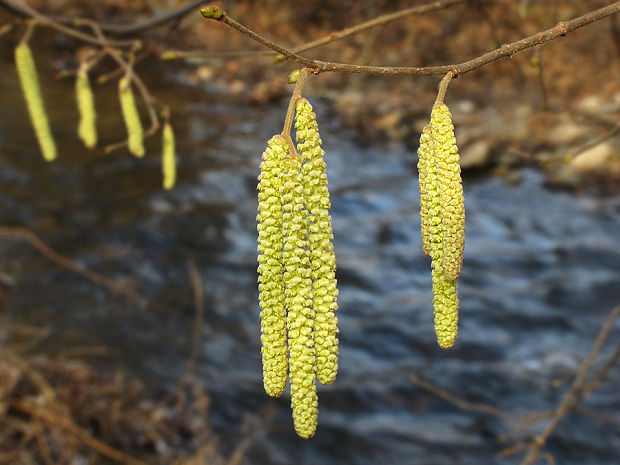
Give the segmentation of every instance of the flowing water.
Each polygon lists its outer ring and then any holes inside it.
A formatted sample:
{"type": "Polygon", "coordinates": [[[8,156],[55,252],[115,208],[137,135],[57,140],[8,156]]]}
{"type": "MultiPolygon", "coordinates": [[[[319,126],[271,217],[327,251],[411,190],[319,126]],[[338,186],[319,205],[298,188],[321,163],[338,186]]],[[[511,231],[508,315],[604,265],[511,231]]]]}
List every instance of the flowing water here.
{"type": "MultiPolygon", "coordinates": [[[[248,106],[212,87],[195,88],[171,73],[152,78],[155,95],[173,104],[173,122],[178,138],[179,184],[170,192],[162,191],[158,139],[148,140],[146,159],[136,159],[123,150],[109,155],[83,149],[74,133],[77,123],[70,82],[53,81],[42,72],[52,125],[59,144],[59,161],[45,164],[38,152],[11,65],[7,60],[0,80],[3,107],[0,113],[0,225],[28,226],[60,253],[109,277],[136,286],[150,304],[134,305],[55,265],[18,239],[0,238],[1,271],[16,278],[17,286],[9,313],[12,321],[56,327],[58,334],[46,350],[102,344],[111,351],[103,366],[119,364],[157,386],[173,386],[185,369],[194,315],[192,291],[187,271],[188,259],[197,263],[204,284],[206,309],[197,374],[213,400],[210,421],[229,448],[241,438],[244,418],[256,414],[263,436],[247,450],[248,463],[276,465],[457,464],[517,464],[519,456],[500,458],[500,435],[515,425],[484,413],[461,410],[411,383],[412,373],[470,402],[485,403],[515,414],[554,408],[568,385],[551,388],[554,379],[571,379],[611,308],[620,302],[620,197],[598,198],[548,191],[540,173],[523,169],[516,185],[495,177],[465,178],[467,235],[463,274],[459,281],[461,316],[459,339],[454,350],[440,350],[435,343],[432,322],[430,263],[422,251],[419,229],[416,155],[398,145],[359,147],[352,132],[342,129],[321,101],[315,101],[328,164],[340,294],[340,372],[334,385],[319,388],[320,418],[316,437],[305,442],[293,433],[288,394],[274,401],[262,392],[256,278],[256,180],[260,155],[272,134],[280,130],[287,102],[266,106],[248,106]]],[[[572,413],[563,421],[547,446],[561,465],[617,465],[620,452],[620,428],[572,413]]],[[[124,138],[114,85],[96,89],[102,145],[124,138]]],[[[620,371],[616,368],[602,387],[586,401],[588,408],[620,419],[620,371]]],[[[620,327],[617,323],[609,339],[619,341],[620,327]]],[[[602,354],[610,354],[613,345],[608,343],[602,354]]]]}

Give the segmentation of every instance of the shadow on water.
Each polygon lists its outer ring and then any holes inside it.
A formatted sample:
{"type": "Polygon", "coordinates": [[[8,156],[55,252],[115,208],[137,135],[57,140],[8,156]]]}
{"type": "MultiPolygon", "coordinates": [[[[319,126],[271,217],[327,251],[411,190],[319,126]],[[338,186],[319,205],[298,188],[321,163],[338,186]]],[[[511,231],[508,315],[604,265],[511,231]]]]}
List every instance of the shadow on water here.
{"type": "MultiPolygon", "coordinates": [[[[255,193],[259,157],[269,137],[280,130],[286,102],[267,107],[249,106],[212,90],[191,88],[171,73],[160,75],[153,92],[173,105],[173,123],[178,137],[179,183],[171,193],[161,189],[158,139],[149,140],[147,158],[139,160],[122,151],[109,155],[83,150],[75,134],[76,121],[71,82],[54,82],[43,71],[44,91],[60,152],[59,161],[48,165],[39,156],[12,68],[5,61],[0,118],[0,224],[28,226],[60,252],[105,275],[136,286],[153,304],[138,308],[47,261],[27,246],[13,240],[1,240],[2,271],[16,276],[18,285],[11,309],[12,320],[57,328],[58,335],[46,350],[93,344],[111,347],[111,358],[98,362],[109,368],[118,364],[158,385],[175,385],[186,365],[194,309],[186,264],[190,258],[198,264],[204,284],[207,304],[197,375],[213,399],[211,423],[233,445],[245,414],[276,406],[274,422],[265,426],[264,438],[248,450],[249,463],[290,464],[511,464],[517,460],[497,458],[502,423],[485,415],[461,411],[412,385],[408,377],[413,373],[471,401],[484,402],[514,413],[553,408],[560,395],[549,387],[554,379],[569,377],[575,371],[609,310],[620,301],[619,199],[582,197],[545,190],[539,173],[523,170],[520,184],[510,187],[500,179],[466,180],[467,238],[463,275],[459,282],[462,318],[456,349],[444,352],[435,345],[432,323],[430,265],[420,248],[416,156],[400,147],[357,147],[352,134],[327,121],[324,104],[315,101],[328,161],[340,291],[341,371],[334,385],[319,388],[321,416],[316,437],[309,441],[299,440],[293,433],[287,396],[272,401],[262,392],[256,284],[255,193]]],[[[620,433],[575,414],[564,422],[548,446],[561,464],[616,464],[620,433]]],[[[124,138],[114,84],[96,89],[102,145],[124,138]]],[[[587,403],[595,409],[618,416],[620,375],[617,369],[587,403]]],[[[611,337],[620,337],[618,326],[611,337]]]]}

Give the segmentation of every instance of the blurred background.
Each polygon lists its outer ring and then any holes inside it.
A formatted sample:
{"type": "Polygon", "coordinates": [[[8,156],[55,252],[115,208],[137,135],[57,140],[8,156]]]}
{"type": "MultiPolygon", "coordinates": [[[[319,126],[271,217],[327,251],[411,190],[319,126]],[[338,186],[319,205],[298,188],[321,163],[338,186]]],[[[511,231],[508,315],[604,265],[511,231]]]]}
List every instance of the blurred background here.
{"type": "MultiPolygon", "coordinates": [[[[73,74],[84,44],[50,28],[38,27],[31,42],[59,156],[52,164],[42,160],[27,114],[13,62],[13,49],[26,29],[17,15],[0,7],[0,25],[8,25],[0,39],[0,301],[0,464],[299,464],[521,464],[532,439],[543,431],[569,389],[605,321],[609,335],[585,375],[577,405],[571,405],[549,438],[539,463],[617,465],[620,451],[620,324],[607,316],[620,302],[620,18],[612,16],[547,44],[498,61],[453,80],[445,100],[452,112],[462,159],[467,220],[465,258],[459,285],[461,323],[456,347],[444,351],[436,345],[433,326],[430,262],[421,249],[417,163],[418,136],[428,120],[440,77],[388,78],[327,73],[309,77],[303,93],[314,105],[326,155],[339,281],[340,370],[335,384],[319,387],[319,424],[316,436],[304,442],[293,431],[288,390],[280,399],[269,399],[262,387],[256,278],[256,181],[260,156],[269,138],[281,130],[292,87],[285,83],[293,64],[273,64],[273,56],[220,56],[224,53],[265,50],[225,25],[203,20],[198,12],[132,36],[144,41],[135,69],[153,96],[170,105],[177,142],[178,182],[171,192],[161,189],[160,134],[146,140],[146,158],[136,159],[123,148],[107,154],[102,148],[125,138],[114,76],[98,86],[95,80],[117,70],[112,60],[103,60],[91,72],[98,116],[99,148],[87,151],[78,139],[73,74]]],[[[305,53],[309,57],[352,63],[411,66],[459,63],[612,2],[604,1],[480,0],[402,19],[305,53]]],[[[293,46],[424,1],[311,1],[296,3],[239,0],[220,3],[230,16],[281,44],[293,46]]],[[[129,23],[174,10],[187,1],[27,1],[51,17],[88,17],[104,23],[129,23]]]]}

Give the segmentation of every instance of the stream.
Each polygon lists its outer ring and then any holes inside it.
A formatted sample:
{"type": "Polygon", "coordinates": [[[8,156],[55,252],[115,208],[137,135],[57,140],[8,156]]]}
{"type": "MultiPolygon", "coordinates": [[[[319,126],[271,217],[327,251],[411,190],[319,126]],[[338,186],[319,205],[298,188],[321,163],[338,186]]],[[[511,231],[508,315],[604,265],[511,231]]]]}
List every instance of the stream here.
{"type": "MultiPolygon", "coordinates": [[[[517,415],[556,407],[610,310],[620,302],[620,196],[602,198],[547,190],[541,173],[523,168],[512,183],[489,175],[464,178],[467,224],[463,273],[459,281],[461,323],[456,348],[442,351],[434,341],[430,264],[421,247],[416,155],[397,144],[363,146],[328,113],[326,102],[312,98],[326,150],[340,294],[340,370],[335,384],[319,387],[319,424],[316,436],[307,442],[294,435],[287,391],[281,399],[270,399],[262,389],[256,278],[256,181],[260,156],[270,136],[280,131],[287,102],[254,107],[221,92],[214,84],[191,86],[176,72],[150,77],[153,94],[173,105],[172,123],[177,135],[178,184],[170,193],[162,190],[158,135],[147,142],[147,156],[140,160],[122,150],[109,154],[84,149],[76,135],[77,118],[71,80],[54,81],[43,59],[39,66],[51,122],[60,150],[56,163],[43,162],[28,120],[8,50],[2,56],[0,130],[0,225],[28,227],[58,252],[110,278],[135,286],[149,303],[137,306],[54,264],[21,240],[0,238],[0,273],[15,277],[16,288],[7,316],[14,322],[52,327],[58,331],[45,350],[101,345],[109,348],[109,355],[95,362],[108,369],[119,365],[157,387],[175,386],[186,367],[195,308],[186,263],[194,261],[203,280],[206,308],[196,375],[212,399],[210,424],[231,450],[241,437],[244,418],[255,416],[264,430],[246,451],[247,463],[263,465],[518,464],[522,456],[499,457],[500,436],[515,425],[478,411],[464,411],[411,383],[413,374],[469,402],[484,403],[517,415]],[[558,388],[551,387],[556,379],[568,380],[558,388]]],[[[550,439],[547,449],[563,465],[618,465],[620,428],[583,415],[569,414],[550,439]]],[[[125,137],[114,84],[96,89],[101,147],[125,137]]],[[[590,409],[620,419],[620,371],[618,367],[584,404],[590,409]]],[[[612,352],[614,344],[606,344],[598,363],[612,352]]],[[[620,329],[618,321],[609,339],[618,342],[620,329]]]]}

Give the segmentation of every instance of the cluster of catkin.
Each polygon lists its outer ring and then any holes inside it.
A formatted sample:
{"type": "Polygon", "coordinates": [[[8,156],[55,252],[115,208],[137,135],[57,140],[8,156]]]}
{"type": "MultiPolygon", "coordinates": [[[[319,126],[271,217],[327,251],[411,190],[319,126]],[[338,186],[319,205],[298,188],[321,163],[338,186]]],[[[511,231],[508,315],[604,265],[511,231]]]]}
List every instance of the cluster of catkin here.
{"type": "Polygon", "coordinates": [[[309,102],[302,98],[297,101],[295,122],[298,153],[291,153],[286,139],[280,135],[273,136],[263,154],[258,186],[258,271],[263,373],[264,389],[270,396],[277,397],[283,393],[287,382],[287,372],[291,387],[291,405],[295,429],[300,438],[311,438],[316,430],[318,413],[317,380],[322,384],[331,384],[335,379],[338,367],[337,310],[336,264],[332,241],[333,235],[329,212],[330,202],[322,148],[315,115],[309,102]]]}
{"type": "Polygon", "coordinates": [[[432,260],[433,303],[436,335],[439,346],[443,348],[453,347],[457,337],[458,311],[458,302],[456,281],[461,273],[465,235],[465,212],[459,158],[450,111],[444,103],[436,103],[432,109],[430,125],[424,127],[420,140],[418,169],[419,173],[421,228],[424,251],[432,260]]]}
{"type": "MultiPolygon", "coordinates": [[[[15,48],[15,58],[16,68],[28,109],[31,121],[43,156],[46,161],[54,161],[57,156],[57,148],[52,133],[43,100],[33,55],[29,46],[26,42],[22,42],[15,48]]],[[[83,61],[76,73],[75,94],[80,120],[78,126],[78,135],[87,148],[94,148],[97,143],[96,114],[94,97],[91,87],[88,73],[89,69],[88,61],[83,61]]],[[[126,75],[120,79],[118,89],[121,108],[128,135],[128,147],[130,152],[138,157],[142,157],[145,152],[143,143],[144,133],[138,109],[132,92],[130,76],[126,75]]],[[[170,189],[174,186],[176,174],[174,133],[167,119],[162,130],[162,158],[163,182],[165,189],[170,189]]]]}

